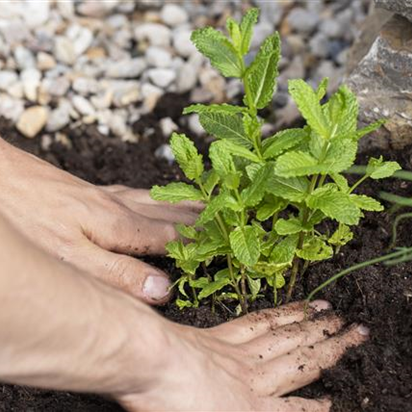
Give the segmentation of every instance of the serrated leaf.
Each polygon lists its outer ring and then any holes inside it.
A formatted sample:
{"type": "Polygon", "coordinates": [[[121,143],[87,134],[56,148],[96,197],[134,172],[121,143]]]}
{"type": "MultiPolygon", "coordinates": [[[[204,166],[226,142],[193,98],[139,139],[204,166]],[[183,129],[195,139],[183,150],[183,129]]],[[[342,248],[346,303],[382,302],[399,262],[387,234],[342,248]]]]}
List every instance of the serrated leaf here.
{"type": "Polygon", "coordinates": [[[227,104],[213,104],[209,105],[199,104],[195,104],[188,107],[183,110],[183,114],[185,115],[193,113],[201,114],[202,113],[216,113],[237,114],[241,114],[245,111],[245,107],[231,105],[227,104]]]}
{"type": "Polygon", "coordinates": [[[249,51],[250,46],[253,34],[253,29],[257,22],[259,15],[259,8],[252,8],[247,11],[242,19],[240,26],[241,36],[242,34],[242,40],[241,44],[240,51],[242,55],[246,55],[249,51]]]}
{"type": "Polygon", "coordinates": [[[312,209],[319,209],[327,216],[340,222],[349,225],[357,225],[361,216],[361,211],[350,198],[348,194],[332,189],[332,185],[329,185],[315,190],[307,199],[307,205],[312,209]]]}
{"type": "Polygon", "coordinates": [[[359,139],[360,139],[366,135],[371,133],[377,130],[381,127],[386,123],[386,120],[385,119],[381,119],[361,129],[356,132],[356,138],[359,139]]]}
{"type": "Polygon", "coordinates": [[[318,87],[316,93],[318,100],[320,101],[326,96],[329,83],[329,78],[323,78],[318,87]]]}
{"type": "Polygon", "coordinates": [[[204,174],[203,176],[204,186],[205,191],[209,194],[211,194],[219,182],[220,178],[216,171],[212,169],[204,174]]]}
{"type": "Polygon", "coordinates": [[[247,277],[247,282],[249,286],[250,291],[252,296],[251,295],[252,300],[255,300],[259,293],[261,289],[261,280],[259,279],[253,279],[252,277],[248,276],[247,277]]]}
{"type": "Polygon", "coordinates": [[[278,65],[280,58],[280,38],[278,33],[275,33],[267,38],[263,43],[255,59],[247,71],[247,79],[251,96],[254,106],[258,109],[263,109],[271,102],[276,86],[276,79],[278,75],[278,65]]]}
{"type": "Polygon", "coordinates": [[[251,181],[253,181],[258,171],[263,167],[262,164],[254,163],[247,166],[246,166],[245,170],[248,177],[251,181]]]}
{"type": "Polygon", "coordinates": [[[191,243],[186,246],[180,240],[170,242],[166,245],[166,249],[168,252],[168,256],[176,260],[176,267],[180,268],[186,273],[190,275],[194,275],[196,271],[199,266],[199,262],[195,258],[195,254],[197,247],[196,243],[191,243]]]}
{"type": "Polygon", "coordinates": [[[294,234],[287,237],[275,246],[270,256],[269,261],[272,265],[278,265],[279,268],[285,268],[291,265],[293,261],[297,247],[298,241],[298,235],[294,234]]]}
{"type": "Polygon", "coordinates": [[[259,169],[248,187],[241,192],[241,198],[245,206],[255,206],[259,204],[265,194],[266,190],[266,185],[268,180],[271,175],[273,169],[270,165],[266,164],[259,169]]]}
{"type": "Polygon", "coordinates": [[[275,168],[275,173],[282,177],[295,177],[311,175],[319,173],[320,168],[318,164],[318,160],[316,159],[308,153],[301,151],[293,151],[285,154],[279,157],[276,163],[275,168]]]}
{"type": "Polygon", "coordinates": [[[248,149],[233,142],[228,140],[222,140],[222,147],[225,147],[231,155],[236,156],[238,156],[252,161],[257,163],[261,162],[261,160],[256,154],[252,152],[248,149]]]}
{"type": "Polygon", "coordinates": [[[386,178],[392,176],[396,171],[401,170],[401,166],[397,162],[389,161],[384,161],[381,155],[379,159],[373,158],[370,159],[366,170],[366,174],[370,176],[371,178],[376,180],[386,178]]]}
{"type": "Polygon", "coordinates": [[[333,255],[333,249],[322,240],[316,237],[312,237],[307,239],[304,243],[302,248],[296,251],[297,256],[305,260],[313,262],[314,261],[320,261],[331,258],[333,255]]]}
{"type": "Polygon", "coordinates": [[[341,191],[346,193],[350,190],[347,179],[343,176],[340,174],[331,174],[331,176],[334,181],[338,186],[341,191]]]}
{"type": "Polygon", "coordinates": [[[239,25],[233,18],[230,17],[227,19],[226,26],[229,34],[232,40],[232,42],[236,50],[240,50],[242,39],[242,37],[239,25]]]}
{"type": "Polygon", "coordinates": [[[344,225],[345,224],[340,224],[338,228],[330,238],[329,237],[328,243],[335,246],[343,246],[353,239],[353,234],[348,226],[344,225]]]}
{"type": "Polygon", "coordinates": [[[196,223],[198,226],[202,226],[215,218],[217,214],[222,210],[227,207],[232,203],[237,204],[237,202],[230,194],[226,193],[221,193],[213,198],[201,213],[196,223]]]}
{"type": "Polygon", "coordinates": [[[363,195],[357,195],[353,194],[349,196],[352,201],[353,201],[356,206],[363,210],[370,211],[383,211],[384,209],[383,205],[378,201],[370,197],[363,195]]]}
{"type": "Polygon", "coordinates": [[[309,84],[300,79],[289,80],[289,92],[297,105],[302,115],[313,130],[325,139],[330,138],[330,126],[322,110],[317,94],[309,84]]]}
{"type": "Polygon", "coordinates": [[[307,131],[303,129],[289,129],[280,132],[269,138],[264,140],[263,145],[264,151],[262,156],[266,159],[272,159],[278,156],[286,150],[297,146],[307,139],[309,138],[307,131]]]}
{"type": "Polygon", "coordinates": [[[238,114],[225,112],[203,112],[199,114],[199,119],[201,124],[206,131],[208,133],[219,139],[227,139],[247,148],[252,147],[252,143],[249,140],[246,134],[241,117],[238,114]]]}
{"type": "Polygon", "coordinates": [[[197,306],[192,302],[187,300],[178,299],[177,298],[175,302],[177,306],[177,307],[182,310],[182,309],[187,308],[193,307],[197,306]]]}
{"type": "Polygon", "coordinates": [[[286,178],[272,176],[268,181],[266,188],[267,192],[284,199],[294,202],[300,202],[304,201],[308,194],[309,183],[306,177],[286,178]]]}
{"type": "Polygon", "coordinates": [[[177,224],[176,227],[176,229],[180,235],[187,239],[195,240],[198,238],[199,234],[194,227],[185,225],[183,224],[177,224]]]}
{"type": "Polygon", "coordinates": [[[279,235],[290,235],[294,234],[299,233],[304,230],[304,226],[303,228],[302,223],[298,218],[291,218],[287,220],[283,219],[279,219],[276,223],[274,227],[274,228],[279,235]]]}
{"type": "Polygon", "coordinates": [[[287,202],[285,200],[271,196],[267,196],[267,197],[257,210],[256,216],[258,220],[263,222],[282,210],[287,206],[287,202]]]}
{"type": "Polygon", "coordinates": [[[211,282],[206,286],[202,289],[198,296],[198,299],[201,300],[206,298],[220,290],[229,284],[230,284],[230,280],[225,278],[215,281],[211,282]]]}
{"type": "Polygon", "coordinates": [[[155,186],[151,189],[150,194],[152,198],[157,201],[166,201],[170,203],[177,203],[183,201],[196,201],[203,200],[203,194],[197,189],[187,184],[180,182],[175,183],[170,183],[169,185],[161,187],[159,186],[155,186]]]}
{"type": "Polygon", "coordinates": [[[192,33],[191,40],[199,51],[210,60],[211,64],[225,76],[228,77],[242,77],[242,65],[235,48],[226,37],[222,33],[211,27],[208,27],[196,30],[192,33]]]}
{"type": "Polygon", "coordinates": [[[209,279],[205,277],[199,277],[201,278],[193,279],[189,279],[188,282],[191,287],[199,289],[203,289],[205,287],[209,284],[209,279]]]}
{"type": "Polygon", "coordinates": [[[198,152],[193,142],[183,134],[173,133],[170,144],[174,155],[180,167],[187,177],[192,180],[199,179],[204,171],[203,161],[203,157],[198,152]]]}
{"type": "Polygon", "coordinates": [[[260,254],[260,245],[258,236],[256,234],[256,229],[252,226],[246,226],[242,227],[238,227],[230,233],[230,244],[232,248],[233,252],[235,256],[239,261],[241,263],[249,267],[253,266],[258,262],[260,254]]]}

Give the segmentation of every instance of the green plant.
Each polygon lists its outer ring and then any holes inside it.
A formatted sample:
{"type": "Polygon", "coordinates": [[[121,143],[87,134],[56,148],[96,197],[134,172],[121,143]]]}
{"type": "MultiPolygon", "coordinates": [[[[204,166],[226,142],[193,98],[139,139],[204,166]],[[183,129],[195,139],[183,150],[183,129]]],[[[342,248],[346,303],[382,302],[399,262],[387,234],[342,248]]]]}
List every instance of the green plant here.
{"type": "MultiPolygon", "coordinates": [[[[298,273],[303,272],[310,263],[330,258],[335,251],[352,239],[351,225],[358,225],[363,210],[378,211],[384,209],[377,200],[353,193],[364,178],[351,187],[342,173],[353,165],[357,151],[359,138],[381,126],[381,121],[360,130],[357,129],[358,105],[356,98],[345,85],[325,103],[321,104],[327,92],[328,80],[324,79],[316,90],[302,80],[289,80],[289,91],[307,123],[306,127],[284,130],[266,139],[262,139],[262,121],[257,112],[271,103],[276,87],[280,54],[280,39],[276,32],[264,41],[253,62],[246,67],[244,56],[248,54],[254,27],[259,15],[258,9],[250,9],[239,24],[232,19],[227,22],[229,37],[210,27],[194,31],[192,38],[194,44],[224,76],[238,78],[243,82],[245,93],[242,106],[227,105],[194,105],[187,108],[184,113],[197,113],[206,132],[218,139],[210,145],[209,156],[212,166],[210,170],[205,170],[202,156],[184,134],[172,134],[171,145],[176,160],[191,184],[180,182],[153,188],[151,194],[154,199],[174,203],[187,200],[204,202],[205,207],[194,227],[179,225],[177,230],[187,240],[168,243],[167,250],[183,273],[176,283],[181,295],[177,301],[178,307],[197,306],[201,300],[213,295],[214,301],[235,300],[239,302],[238,310],[246,312],[250,301],[255,300],[265,288],[272,287],[275,305],[278,301],[277,290],[285,287],[285,276],[289,276],[286,300],[291,298],[298,273]],[[337,229],[332,235],[320,232],[319,225],[326,218],[338,222],[337,229]],[[226,260],[225,268],[212,275],[207,268],[211,262],[221,257],[226,260]],[[201,264],[204,270],[201,277],[197,272],[201,264]]],[[[372,159],[370,164],[374,171],[370,178],[385,178],[399,168],[398,163],[372,159]]]]}

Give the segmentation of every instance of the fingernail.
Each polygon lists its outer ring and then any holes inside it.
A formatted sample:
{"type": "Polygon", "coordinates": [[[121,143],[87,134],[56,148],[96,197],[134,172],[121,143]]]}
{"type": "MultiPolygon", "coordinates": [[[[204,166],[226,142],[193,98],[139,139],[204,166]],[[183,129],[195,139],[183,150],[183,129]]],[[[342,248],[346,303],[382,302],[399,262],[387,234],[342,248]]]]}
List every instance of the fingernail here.
{"type": "Polygon", "coordinates": [[[168,278],[164,276],[158,275],[151,275],[146,278],[143,288],[143,292],[145,296],[151,299],[156,300],[161,300],[165,298],[170,292],[170,282],[168,278]]]}
{"type": "Polygon", "coordinates": [[[332,307],[332,305],[328,302],[324,300],[315,300],[309,304],[310,307],[316,311],[319,312],[333,308],[332,307]]]}
{"type": "Polygon", "coordinates": [[[363,325],[360,325],[356,328],[358,333],[364,336],[369,336],[370,332],[369,328],[367,328],[367,327],[363,325]]]}

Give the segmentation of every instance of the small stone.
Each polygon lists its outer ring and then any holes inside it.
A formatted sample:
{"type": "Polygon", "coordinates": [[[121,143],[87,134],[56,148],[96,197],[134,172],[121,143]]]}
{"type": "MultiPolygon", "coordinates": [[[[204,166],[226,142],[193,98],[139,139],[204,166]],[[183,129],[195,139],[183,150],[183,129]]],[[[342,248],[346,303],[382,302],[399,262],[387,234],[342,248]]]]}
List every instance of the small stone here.
{"type": "Polygon", "coordinates": [[[90,60],[95,60],[104,58],[107,56],[106,53],[105,49],[101,47],[92,47],[87,50],[86,55],[90,60]]]}
{"type": "Polygon", "coordinates": [[[91,30],[85,27],[81,27],[77,35],[73,40],[73,46],[76,56],[80,56],[81,55],[91,46],[93,39],[93,34],[91,30]]]}
{"type": "Polygon", "coordinates": [[[49,17],[50,8],[50,4],[49,0],[38,2],[25,2],[21,8],[22,16],[24,19],[26,24],[29,28],[33,28],[38,27],[46,23],[49,17]]]}
{"type": "Polygon", "coordinates": [[[124,136],[127,132],[128,127],[127,129],[126,119],[122,116],[120,114],[114,113],[110,117],[108,123],[108,125],[113,134],[119,137],[120,137],[124,136]]]}
{"type": "Polygon", "coordinates": [[[254,33],[251,44],[251,48],[254,49],[258,48],[263,42],[267,37],[273,33],[273,24],[270,23],[266,21],[261,21],[255,26],[254,33]]]}
{"type": "Polygon", "coordinates": [[[327,77],[329,78],[329,89],[331,92],[335,92],[339,86],[341,82],[343,75],[343,68],[337,68],[332,61],[326,60],[321,63],[317,69],[314,77],[314,81],[318,83],[324,78],[327,77]]]}
{"type": "Polygon", "coordinates": [[[54,55],[57,59],[59,61],[65,64],[69,65],[73,65],[76,60],[76,53],[74,47],[73,42],[67,38],[62,36],[57,36],[55,42],[54,51],[54,55]]]}
{"type": "Polygon", "coordinates": [[[209,102],[213,100],[213,94],[208,90],[202,87],[196,87],[196,88],[192,90],[190,97],[190,101],[194,103],[205,103],[209,102]]]}
{"type": "Polygon", "coordinates": [[[42,76],[40,71],[35,68],[30,68],[24,70],[21,74],[21,78],[23,86],[24,93],[26,97],[29,101],[35,102],[37,100],[37,96],[38,90],[42,76]]]}
{"type": "Polygon", "coordinates": [[[24,98],[24,93],[23,86],[21,82],[17,82],[13,84],[8,88],[7,92],[9,95],[18,99],[20,99],[24,98]]]}
{"type": "Polygon", "coordinates": [[[167,88],[176,78],[176,74],[173,70],[167,69],[152,69],[147,72],[149,78],[153,83],[155,85],[162,88],[167,88]]]}
{"type": "Polygon", "coordinates": [[[53,69],[56,65],[56,61],[53,56],[47,53],[43,52],[39,52],[37,55],[37,68],[42,71],[47,71],[53,69]]]}
{"type": "Polygon", "coordinates": [[[46,124],[48,119],[48,111],[45,107],[39,106],[34,106],[25,110],[20,117],[16,125],[18,131],[28,138],[34,138],[43,128],[46,124]]]}
{"type": "Polygon", "coordinates": [[[111,90],[105,90],[90,98],[91,102],[93,105],[97,110],[101,110],[109,108],[111,106],[113,99],[113,91],[111,90]]]}
{"type": "Polygon", "coordinates": [[[196,69],[189,63],[185,63],[179,70],[177,74],[176,89],[177,93],[185,93],[191,90],[196,86],[198,78],[198,74],[196,69]]]}
{"type": "Polygon", "coordinates": [[[287,84],[287,81],[291,79],[298,79],[305,78],[305,68],[303,59],[301,55],[297,55],[292,61],[288,68],[284,71],[283,71],[279,77],[279,84],[287,84]]]}
{"type": "Polygon", "coordinates": [[[148,41],[151,45],[163,47],[166,47],[170,45],[171,37],[171,30],[167,27],[163,25],[155,23],[146,23],[138,25],[135,29],[134,34],[137,41],[148,41]]]}
{"type": "Polygon", "coordinates": [[[140,84],[138,81],[128,80],[108,80],[102,84],[102,91],[110,92],[111,95],[106,95],[107,102],[111,99],[112,103],[117,107],[122,107],[140,101],[142,97],[140,90],[140,84]]]}
{"type": "Polygon", "coordinates": [[[107,15],[118,5],[119,1],[117,0],[103,1],[87,0],[80,3],[77,8],[78,13],[90,17],[103,17],[107,15]]]}
{"type": "Polygon", "coordinates": [[[165,4],[161,11],[160,16],[163,22],[168,25],[172,27],[178,26],[187,22],[189,18],[188,14],[185,9],[176,4],[170,3],[165,4]]]}
{"type": "Polygon", "coordinates": [[[95,111],[94,108],[88,100],[82,96],[78,95],[74,95],[72,98],[72,102],[74,107],[80,115],[86,116],[95,115],[95,111]]]}
{"type": "Polygon", "coordinates": [[[43,79],[41,85],[41,89],[48,94],[52,96],[62,97],[66,94],[70,87],[70,82],[66,76],[61,76],[57,78],[47,78],[43,79]]]}
{"type": "Polygon", "coordinates": [[[3,70],[5,71],[0,71],[0,90],[2,90],[7,91],[10,86],[18,81],[18,75],[13,71],[9,71],[3,70]]]}
{"type": "Polygon", "coordinates": [[[224,79],[214,70],[209,68],[205,68],[199,72],[199,78],[200,82],[204,89],[205,89],[211,93],[215,102],[219,103],[224,101],[226,97],[225,91],[226,89],[226,83],[224,79]]]}
{"type": "Polygon", "coordinates": [[[319,14],[313,11],[307,10],[301,7],[296,7],[291,11],[287,17],[288,25],[289,23],[290,28],[297,32],[304,33],[309,33],[313,31],[319,23],[320,19],[319,14]]]}
{"type": "Polygon", "coordinates": [[[50,148],[53,142],[53,140],[51,136],[49,135],[42,135],[40,145],[42,150],[44,151],[48,151],[50,148]]]}
{"type": "Polygon", "coordinates": [[[17,46],[14,52],[14,57],[18,68],[22,70],[29,68],[35,67],[36,66],[36,62],[33,53],[28,49],[22,46],[17,46]]]}
{"type": "Polygon", "coordinates": [[[0,94],[0,116],[12,121],[14,123],[16,122],[24,111],[24,102],[20,99],[11,97],[6,94],[0,94]]]}
{"type": "Polygon", "coordinates": [[[178,127],[169,116],[168,118],[164,118],[160,120],[160,127],[164,137],[168,137],[174,132],[178,130],[178,127]]]}
{"type": "Polygon", "coordinates": [[[55,142],[60,144],[70,149],[71,147],[72,149],[72,143],[71,141],[66,134],[58,132],[58,133],[55,134],[55,142]]]}
{"type": "Polygon", "coordinates": [[[146,60],[149,65],[150,66],[158,68],[167,68],[171,66],[172,60],[171,54],[166,50],[162,48],[154,46],[152,46],[147,49],[146,54],[146,60]]]}
{"type": "Polygon", "coordinates": [[[188,57],[198,51],[194,45],[191,40],[191,30],[178,30],[173,35],[173,46],[179,55],[183,57],[188,57]]]}
{"type": "Polygon", "coordinates": [[[197,114],[192,114],[194,115],[189,116],[188,121],[188,126],[191,131],[195,134],[199,136],[204,134],[205,132],[203,127],[200,122],[199,117],[197,114]]]}
{"type": "Polygon", "coordinates": [[[155,153],[154,153],[156,158],[162,159],[166,160],[171,166],[174,163],[175,159],[173,152],[169,144],[164,144],[162,145],[156,149],[155,153]]]}
{"type": "Polygon", "coordinates": [[[116,62],[110,62],[107,66],[105,73],[107,77],[114,78],[134,78],[139,76],[146,68],[146,62],[141,58],[135,58],[133,59],[127,59],[116,62]]]}
{"type": "Polygon", "coordinates": [[[143,106],[145,111],[147,112],[151,112],[155,107],[157,103],[160,98],[164,93],[163,90],[149,83],[146,83],[142,85],[141,90],[143,101],[143,106]]]}
{"type": "Polygon", "coordinates": [[[311,39],[309,43],[310,48],[311,52],[315,57],[324,58],[328,56],[330,46],[328,38],[324,33],[319,32],[313,37],[311,39]]]}
{"type": "Polygon", "coordinates": [[[328,20],[323,20],[320,25],[320,29],[319,30],[328,37],[331,38],[339,38],[343,36],[345,28],[341,25],[337,19],[326,19],[328,20]]]}
{"type": "Polygon", "coordinates": [[[75,79],[74,80],[72,86],[73,90],[80,94],[84,96],[97,93],[99,90],[99,84],[97,80],[92,78],[84,77],[79,77],[75,79]]]}
{"type": "Polygon", "coordinates": [[[64,99],[62,99],[59,104],[58,108],[52,111],[51,112],[47,121],[46,130],[50,132],[54,132],[62,129],[68,125],[70,121],[70,115],[73,109],[69,101],[64,99]]]}
{"type": "Polygon", "coordinates": [[[62,2],[60,1],[56,3],[56,6],[58,10],[60,15],[66,19],[71,20],[74,14],[74,4],[73,0],[69,0],[62,2]]]}

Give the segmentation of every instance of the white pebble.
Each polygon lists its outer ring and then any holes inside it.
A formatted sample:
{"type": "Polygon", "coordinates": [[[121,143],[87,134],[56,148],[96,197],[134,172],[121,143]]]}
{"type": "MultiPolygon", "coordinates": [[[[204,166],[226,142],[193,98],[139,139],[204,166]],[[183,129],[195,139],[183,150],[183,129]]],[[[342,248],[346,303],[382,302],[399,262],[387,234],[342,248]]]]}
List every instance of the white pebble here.
{"type": "Polygon", "coordinates": [[[3,70],[5,71],[0,71],[0,90],[2,90],[7,91],[7,90],[10,86],[18,81],[18,75],[13,71],[9,71],[3,70]]]}
{"type": "Polygon", "coordinates": [[[183,57],[188,57],[196,52],[197,50],[191,40],[191,31],[187,30],[179,30],[173,34],[173,46],[179,55],[183,57]]]}
{"type": "Polygon", "coordinates": [[[35,68],[30,68],[24,70],[21,74],[21,78],[23,86],[24,94],[28,100],[33,102],[37,100],[37,94],[41,79],[42,76],[40,71],[35,68]]]}
{"type": "Polygon", "coordinates": [[[147,49],[146,54],[146,60],[149,65],[153,67],[160,68],[166,68],[171,66],[172,60],[171,53],[166,50],[162,48],[156,46],[152,46],[147,49]]]}
{"type": "Polygon", "coordinates": [[[147,72],[148,76],[153,83],[155,85],[162,88],[167,88],[176,78],[176,74],[173,70],[165,69],[152,69],[147,72]]]}
{"type": "Polygon", "coordinates": [[[148,41],[152,45],[157,46],[161,46],[166,47],[170,45],[171,35],[171,30],[167,27],[163,25],[156,23],[146,23],[136,26],[134,33],[136,40],[141,41],[148,41]]]}
{"type": "Polygon", "coordinates": [[[174,27],[182,24],[188,21],[189,17],[185,9],[176,4],[170,3],[165,4],[161,11],[160,16],[163,22],[168,25],[174,27]]]}
{"type": "Polygon", "coordinates": [[[178,130],[178,127],[170,117],[168,117],[160,120],[160,126],[162,133],[165,136],[163,137],[168,137],[174,132],[178,130]]]}
{"type": "Polygon", "coordinates": [[[77,111],[78,113],[82,115],[87,116],[95,115],[95,111],[93,107],[89,101],[85,98],[82,96],[78,95],[74,95],[72,98],[72,102],[74,107],[77,111]]]}
{"type": "Polygon", "coordinates": [[[25,137],[30,138],[34,138],[43,128],[46,125],[48,117],[48,111],[45,107],[39,106],[34,106],[25,110],[20,117],[16,125],[16,127],[25,137]]]}
{"type": "Polygon", "coordinates": [[[54,51],[54,55],[57,59],[59,61],[65,64],[69,65],[73,65],[76,59],[76,53],[74,47],[73,42],[67,38],[62,36],[57,36],[55,42],[54,51]]]}

